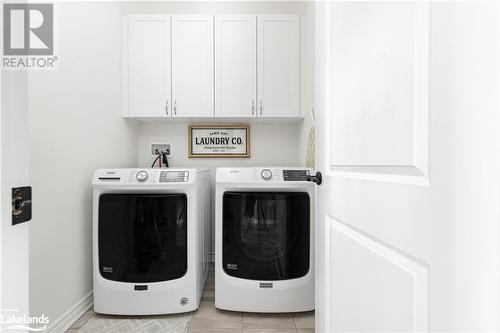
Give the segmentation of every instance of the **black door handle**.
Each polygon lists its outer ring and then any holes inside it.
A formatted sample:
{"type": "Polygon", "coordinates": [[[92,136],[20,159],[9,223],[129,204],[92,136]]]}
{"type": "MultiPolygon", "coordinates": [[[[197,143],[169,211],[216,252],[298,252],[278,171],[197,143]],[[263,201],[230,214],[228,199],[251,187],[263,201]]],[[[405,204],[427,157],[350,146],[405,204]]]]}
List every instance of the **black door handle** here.
{"type": "Polygon", "coordinates": [[[321,172],[317,171],[315,175],[311,176],[309,174],[306,178],[307,181],[313,182],[317,184],[317,185],[321,185],[322,181],[322,176],[321,172]]]}

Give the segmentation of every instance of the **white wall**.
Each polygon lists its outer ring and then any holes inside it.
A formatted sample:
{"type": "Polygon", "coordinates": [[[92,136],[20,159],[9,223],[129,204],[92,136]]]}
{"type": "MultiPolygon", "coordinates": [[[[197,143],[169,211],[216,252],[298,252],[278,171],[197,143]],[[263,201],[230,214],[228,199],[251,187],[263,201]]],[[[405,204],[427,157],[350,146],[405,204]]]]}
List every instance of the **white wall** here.
{"type": "Polygon", "coordinates": [[[28,130],[28,94],[27,73],[20,71],[2,71],[1,76],[1,127],[0,131],[1,153],[1,179],[0,196],[1,200],[0,249],[0,271],[1,281],[0,288],[1,292],[0,309],[18,309],[20,315],[29,314],[29,234],[31,222],[16,225],[12,227],[11,208],[11,193],[13,187],[25,186],[29,185],[29,172],[28,168],[29,156],[26,151],[28,146],[27,134],[28,130]]]}
{"type": "Polygon", "coordinates": [[[299,160],[301,165],[305,165],[310,128],[314,126],[314,122],[310,111],[308,110],[314,105],[315,97],[315,46],[315,6],[310,3],[304,6],[301,21],[301,71],[300,75],[301,79],[301,112],[305,120],[299,124],[300,131],[299,134],[299,160]]]}
{"type": "Polygon", "coordinates": [[[54,321],[69,308],[92,290],[91,241],[91,179],[94,169],[104,167],[134,167],[137,163],[137,138],[132,124],[122,119],[121,86],[122,19],[119,4],[104,4],[58,3],[56,13],[59,27],[56,32],[59,45],[59,70],[30,72],[29,76],[30,142],[31,174],[33,190],[33,208],[35,219],[31,225],[30,244],[31,273],[30,278],[30,308],[32,314],[46,314],[54,321]]]}

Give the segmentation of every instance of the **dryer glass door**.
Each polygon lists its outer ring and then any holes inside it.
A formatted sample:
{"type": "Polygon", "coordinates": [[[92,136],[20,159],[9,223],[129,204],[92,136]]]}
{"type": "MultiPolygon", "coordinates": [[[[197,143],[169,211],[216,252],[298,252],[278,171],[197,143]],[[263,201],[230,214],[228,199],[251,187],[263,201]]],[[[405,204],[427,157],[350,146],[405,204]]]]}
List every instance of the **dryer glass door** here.
{"type": "Polygon", "coordinates": [[[224,192],[223,199],[223,268],[228,275],[245,279],[260,280],[282,280],[298,278],[306,275],[309,271],[310,249],[310,200],[307,193],[293,192],[224,192]]]}
{"type": "Polygon", "coordinates": [[[102,194],[99,199],[98,234],[99,270],[104,278],[115,281],[135,283],[157,282],[170,280],[182,277],[187,272],[187,198],[185,194],[102,194]]]}

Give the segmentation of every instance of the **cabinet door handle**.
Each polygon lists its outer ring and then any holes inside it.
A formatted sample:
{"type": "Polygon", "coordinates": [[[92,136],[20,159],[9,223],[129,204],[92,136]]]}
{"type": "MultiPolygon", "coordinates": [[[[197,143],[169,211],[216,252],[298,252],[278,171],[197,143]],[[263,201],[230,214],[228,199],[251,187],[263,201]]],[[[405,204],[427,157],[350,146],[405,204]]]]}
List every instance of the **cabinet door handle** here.
{"type": "Polygon", "coordinates": [[[252,115],[255,115],[255,102],[256,101],[252,100],[252,106],[251,111],[252,109],[252,115]]]}
{"type": "Polygon", "coordinates": [[[165,108],[166,112],[166,115],[169,115],[168,104],[169,106],[169,102],[167,99],[165,108]]]}
{"type": "Polygon", "coordinates": [[[174,108],[173,106],[174,115],[178,114],[176,112],[176,100],[174,100],[174,108]]]}
{"type": "Polygon", "coordinates": [[[262,99],[261,101],[260,99],[260,115],[264,114],[263,113],[262,99]]]}

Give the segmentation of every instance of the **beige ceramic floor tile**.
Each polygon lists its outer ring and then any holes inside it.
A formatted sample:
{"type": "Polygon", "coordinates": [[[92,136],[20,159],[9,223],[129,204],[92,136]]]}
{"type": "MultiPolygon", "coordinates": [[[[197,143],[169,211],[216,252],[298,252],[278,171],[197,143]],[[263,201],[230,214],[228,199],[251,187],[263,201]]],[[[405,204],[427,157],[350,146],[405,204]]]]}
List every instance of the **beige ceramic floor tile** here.
{"type": "Polygon", "coordinates": [[[215,291],[213,290],[205,290],[202,296],[202,300],[205,301],[209,301],[214,302],[215,298],[215,291]]]}
{"type": "Polygon", "coordinates": [[[297,328],[297,332],[300,333],[315,333],[315,329],[313,328],[297,328]]]}
{"type": "Polygon", "coordinates": [[[83,333],[111,333],[116,332],[123,333],[127,332],[142,333],[156,332],[175,333],[184,333],[191,317],[191,314],[180,314],[178,315],[154,316],[140,316],[136,317],[120,316],[112,316],[96,315],[90,319],[79,329],[76,331],[83,333]]]}
{"type": "Polygon", "coordinates": [[[314,322],[315,320],[315,315],[314,311],[309,311],[311,312],[295,313],[293,315],[294,321],[297,328],[314,328],[315,326],[314,322]]]}
{"type": "Polygon", "coordinates": [[[212,317],[193,317],[189,324],[189,329],[203,329],[207,330],[209,329],[213,330],[228,329],[234,329],[241,330],[242,325],[240,320],[236,321],[221,315],[217,315],[212,317]]]}
{"type": "Polygon", "coordinates": [[[208,280],[207,282],[204,289],[205,291],[209,290],[214,291],[215,289],[215,285],[214,283],[210,283],[208,280]]]}
{"type": "Polygon", "coordinates": [[[243,327],[246,329],[288,329],[290,328],[294,329],[295,325],[291,314],[271,314],[243,313],[243,327]]]}
{"type": "Polygon", "coordinates": [[[238,312],[223,311],[216,309],[213,301],[202,301],[200,304],[200,308],[194,313],[190,323],[189,324],[189,329],[218,329],[216,328],[224,329],[222,328],[241,330],[242,324],[242,314],[238,312]]]}
{"type": "Polygon", "coordinates": [[[209,329],[205,328],[188,328],[186,333],[241,333],[243,329],[239,328],[213,328],[209,329]]]}
{"type": "Polygon", "coordinates": [[[281,329],[246,329],[244,328],[242,333],[297,333],[297,331],[295,328],[281,329]]]}

